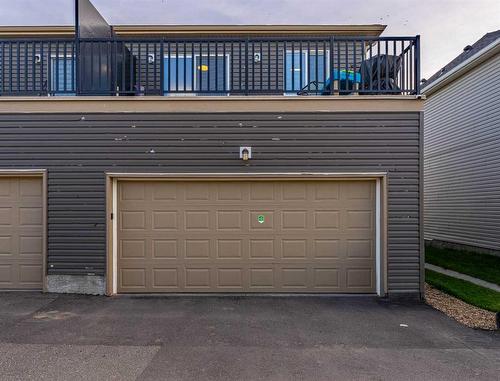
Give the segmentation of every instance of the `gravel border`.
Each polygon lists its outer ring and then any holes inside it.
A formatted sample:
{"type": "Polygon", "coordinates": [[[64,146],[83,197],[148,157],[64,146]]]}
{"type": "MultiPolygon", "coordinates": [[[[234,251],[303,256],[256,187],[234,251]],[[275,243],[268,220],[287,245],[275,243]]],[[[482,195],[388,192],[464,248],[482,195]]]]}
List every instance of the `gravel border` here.
{"type": "Polygon", "coordinates": [[[491,330],[497,330],[496,317],[495,313],[473,306],[443,292],[425,283],[425,299],[427,303],[434,308],[444,313],[448,316],[469,327],[478,329],[491,330]]]}

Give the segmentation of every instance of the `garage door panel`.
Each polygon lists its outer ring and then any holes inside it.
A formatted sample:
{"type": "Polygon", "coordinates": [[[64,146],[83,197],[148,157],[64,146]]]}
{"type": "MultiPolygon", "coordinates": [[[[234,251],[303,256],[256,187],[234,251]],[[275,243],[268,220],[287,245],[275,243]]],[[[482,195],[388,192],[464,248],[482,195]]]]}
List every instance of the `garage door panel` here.
{"type": "Polygon", "coordinates": [[[6,177],[0,179],[0,289],[41,289],[43,279],[43,218],[42,179],[27,177],[6,177]]]}
{"type": "Polygon", "coordinates": [[[212,184],[208,185],[208,187],[206,183],[191,183],[189,186],[180,188],[183,190],[184,200],[189,201],[206,201],[211,199],[211,192],[212,184]]]}
{"type": "Polygon", "coordinates": [[[348,258],[353,258],[374,259],[374,249],[373,240],[369,239],[349,239],[346,243],[346,254],[348,258]]]}
{"type": "Polygon", "coordinates": [[[364,200],[371,201],[373,197],[373,193],[374,189],[369,182],[351,182],[342,187],[343,197],[349,200],[364,200]]]}
{"type": "Polygon", "coordinates": [[[42,281],[42,265],[30,264],[19,264],[19,283],[26,285],[35,285],[33,286],[39,285],[42,281]]]}
{"type": "Polygon", "coordinates": [[[308,210],[290,210],[286,211],[281,211],[281,230],[292,230],[303,229],[301,230],[307,229],[308,223],[307,225],[308,210]]]}
{"type": "Polygon", "coordinates": [[[216,221],[217,230],[222,231],[237,231],[242,230],[244,217],[243,216],[244,212],[239,210],[221,210],[216,212],[216,217],[217,223],[216,221]]]}
{"type": "Polygon", "coordinates": [[[10,207],[0,207],[0,224],[2,227],[12,225],[15,220],[15,215],[12,214],[16,212],[15,211],[14,208],[10,207]]]}
{"type": "MultiPolygon", "coordinates": [[[[8,236],[0,236],[0,256],[6,257],[7,256],[12,256],[13,254],[12,250],[13,248],[12,236],[10,235],[6,235],[8,236]]],[[[3,231],[3,235],[7,232],[3,231]]]]}
{"type": "Polygon", "coordinates": [[[184,242],[184,249],[181,256],[186,259],[208,259],[212,258],[211,240],[207,238],[208,239],[186,239],[184,242]]]}
{"type": "Polygon", "coordinates": [[[224,260],[230,259],[241,260],[245,260],[244,255],[244,239],[218,239],[216,249],[216,258],[224,260]]]}
{"type": "MultiPolygon", "coordinates": [[[[245,196],[248,196],[245,191],[248,189],[243,188],[237,183],[217,183],[216,188],[217,186],[217,190],[216,199],[219,201],[231,202],[238,201],[243,201],[245,196]]],[[[236,205],[241,205],[241,203],[236,203],[236,205]]]]}
{"type": "Polygon", "coordinates": [[[41,249],[43,244],[42,241],[42,236],[38,235],[38,236],[24,235],[19,237],[19,253],[21,257],[34,256],[42,256],[42,252],[41,249]]]}
{"type": "Polygon", "coordinates": [[[145,190],[146,184],[139,182],[131,182],[125,187],[121,188],[120,195],[120,201],[127,201],[131,200],[136,201],[145,201],[145,190]]]}
{"type": "Polygon", "coordinates": [[[146,244],[145,240],[139,239],[125,239],[120,241],[120,258],[123,260],[137,258],[144,259],[146,256],[146,244]]]}
{"type": "Polygon", "coordinates": [[[331,182],[321,182],[314,185],[314,199],[317,201],[326,201],[326,200],[330,201],[339,200],[340,198],[340,184],[331,182]]]}
{"type": "Polygon", "coordinates": [[[348,210],[347,213],[346,229],[372,229],[372,212],[369,210],[348,210]]]}
{"type": "Polygon", "coordinates": [[[161,182],[159,181],[152,184],[152,199],[155,201],[170,201],[178,199],[178,188],[176,183],[170,182],[161,182]]]}
{"type": "Polygon", "coordinates": [[[180,283],[181,285],[180,271],[178,267],[169,267],[165,268],[156,268],[152,270],[152,285],[153,289],[157,289],[162,290],[166,289],[171,290],[181,290],[180,283]]]}
{"type": "Polygon", "coordinates": [[[267,238],[262,239],[256,238],[249,239],[250,253],[250,259],[260,260],[265,259],[273,259],[275,254],[275,239],[271,238],[267,238]]]}
{"type": "Polygon", "coordinates": [[[212,272],[210,266],[200,266],[192,267],[194,266],[189,266],[184,269],[184,288],[191,291],[200,290],[208,290],[212,289],[212,272]]]}
{"type": "Polygon", "coordinates": [[[153,239],[152,242],[152,257],[158,259],[177,259],[179,251],[178,246],[178,241],[174,239],[153,239]]]}
{"type": "Polygon", "coordinates": [[[4,263],[0,264],[0,287],[8,288],[9,286],[13,284],[13,274],[14,276],[13,266],[10,264],[9,264],[4,263]]]}
{"type": "Polygon", "coordinates": [[[146,287],[146,268],[120,268],[120,284],[122,288],[126,288],[144,290],[146,287]]]}
{"type": "Polygon", "coordinates": [[[280,284],[280,288],[285,290],[288,289],[298,290],[302,289],[304,290],[308,288],[308,271],[307,267],[298,267],[287,265],[283,265],[278,268],[278,273],[280,284]]]}
{"type": "Polygon", "coordinates": [[[127,230],[144,230],[146,227],[146,213],[143,211],[124,211],[120,213],[120,229],[124,231],[127,230]]]}
{"type": "Polygon", "coordinates": [[[271,231],[275,232],[276,228],[275,227],[275,217],[277,217],[277,213],[273,210],[257,209],[259,210],[249,210],[249,231],[271,231]]]}
{"type": "Polygon", "coordinates": [[[307,259],[309,253],[310,255],[310,250],[308,250],[308,243],[307,239],[281,239],[281,258],[286,259],[307,259]]]}
{"type": "Polygon", "coordinates": [[[339,229],[340,225],[340,212],[337,210],[315,210],[314,213],[314,229],[339,229]]]}
{"type": "Polygon", "coordinates": [[[319,259],[336,259],[340,258],[342,254],[341,251],[341,241],[338,239],[314,239],[313,254],[314,258],[319,259]]]}
{"type": "Polygon", "coordinates": [[[152,230],[172,230],[177,231],[182,225],[179,220],[179,212],[175,210],[156,210],[152,212],[152,230]]]}
{"type": "Polygon", "coordinates": [[[243,181],[187,182],[167,181],[119,182],[121,196],[118,205],[120,218],[128,221],[118,221],[119,231],[118,292],[374,292],[374,181],[279,181],[257,182],[243,181]],[[135,183],[131,191],[126,189],[131,183],[135,183]]]}
{"type": "Polygon", "coordinates": [[[371,268],[365,267],[366,268],[361,267],[357,268],[358,267],[347,268],[347,287],[353,288],[368,289],[372,287],[373,283],[373,272],[371,268]]]}
{"type": "Polygon", "coordinates": [[[10,198],[12,193],[12,184],[10,180],[5,180],[5,179],[2,181],[0,181],[0,200],[3,199],[10,198]]]}
{"type": "Polygon", "coordinates": [[[27,200],[31,198],[34,198],[35,203],[38,203],[43,194],[42,183],[39,178],[19,178],[19,195],[21,199],[27,200]]]}
{"type": "MultiPolygon", "coordinates": [[[[240,262],[283,259],[284,260],[321,260],[374,259],[373,240],[369,239],[336,240],[324,239],[288,238],[284,239],[275,238],[253,239],[244,238],[240,239],[212,239],[208,235],[203,238],[187,239],[153,239],[149,240],[137,239],[128,239],[120,240],[120,260],[125,261],[131,259],[149,259],[186,261],[193,260],[218,260],[222,261],[233,260],[240,262]],[[151,249],[147,249],[148,242],[151,242],[151,249]]],[[[133,236],[140,237],[139,233],[133,236]]]]}
{"type": "Polygon", "coordinates": [[[249,280],[249,290],[254,290],[258,291],[263,292],[263,290],[271,291],[276,290],[277,286],[275,278],[275,272],[273,267],[266,267],[261,265],[261,266],[250,267],[248,272],[249,280]]]}
{"type": "Polygon", "coordinates": [[[292,183],[281,187],[282,200],[287,201],[305,201],[308,197],[308,188],[307,183],[302,183],[296,182],[298,183],[292,183]]]}
{"type": "Polygon", "coordinates": [[[334,292],[340,289],[341,285],[341,271],[339,268],[331,267],[327,267],[323,268],[313,268],[313,284],[315,289],[330,290],[334,292]]]}
{"type": "Polygon", "coordinates": [[[271,182],[261,182],[259,183],[251,183],[250,188],[249,197],[250,201],[276,201],[275,197],[276,191],[275,193],[276,184],[271,182]]]}
{"type": "Polygon", "coordinates": [[[229,267],[227,268],[217,268],[216,271],[216,288],[221,289],[241,289],[242,291],[246,288],[244,283],[244,269],[236,267],[229,267]]]}
{"type": "Polygon", "coordinates": [[[206,231],[210,229],[212,224],[210,224],[210,210],[190,210],[184,212],[184,219],[185,223],[184,228],[186,232],[197,231],[202,230],[206,230],[206,231]]]}

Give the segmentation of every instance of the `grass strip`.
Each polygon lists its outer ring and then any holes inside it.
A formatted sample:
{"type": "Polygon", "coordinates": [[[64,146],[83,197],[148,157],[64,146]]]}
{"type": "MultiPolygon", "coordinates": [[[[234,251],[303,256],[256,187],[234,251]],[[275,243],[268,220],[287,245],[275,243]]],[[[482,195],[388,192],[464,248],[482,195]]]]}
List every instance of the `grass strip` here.
{"type": "Polygon", "coordinates": [[[486,254],[473,253],[465,251],[461,251],[441,248],[427,247],[425,253],[426,262],[438,266],[464,274],[478,278],[482,280],[500,285],[500,257],[486,254]]]}
{"type": "Polygon", "coordinates": [[[500,312],[500,293],[471,283],[460,279],[458,279],[429,270],[426,270],[426,282],[435,288],[477,307],[494,312],[500,312]]]}

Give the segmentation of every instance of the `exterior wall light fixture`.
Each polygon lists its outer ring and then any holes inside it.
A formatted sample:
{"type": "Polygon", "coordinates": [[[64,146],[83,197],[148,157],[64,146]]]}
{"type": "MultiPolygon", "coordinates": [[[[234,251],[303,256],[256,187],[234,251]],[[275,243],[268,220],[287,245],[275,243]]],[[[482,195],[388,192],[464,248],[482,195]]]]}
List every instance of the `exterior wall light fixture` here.
{"type": "Polygon", "coordinates": [[[242,161],[247,161],[252,158],[252,148],[250,147],[240,147],[240,159],[244,160],[242,161]]]}

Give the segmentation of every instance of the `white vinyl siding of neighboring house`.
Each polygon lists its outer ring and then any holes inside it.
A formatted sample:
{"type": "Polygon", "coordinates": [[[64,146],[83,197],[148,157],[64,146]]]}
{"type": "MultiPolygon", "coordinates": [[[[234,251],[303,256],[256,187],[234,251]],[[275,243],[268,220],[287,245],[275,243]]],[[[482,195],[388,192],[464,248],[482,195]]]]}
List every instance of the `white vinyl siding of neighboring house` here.
{"type": "Polygon", "coordinates": [[[425,103],[424,126],[424,221],[426,239],[434,239],[496,250],[500,250],[500,55],[496,54],[463,76],[430,95],[425,103]]]}

